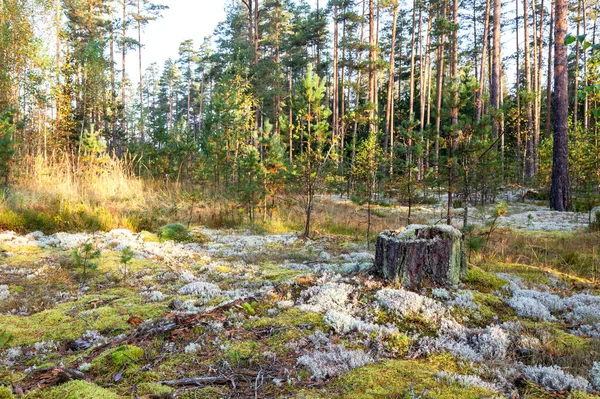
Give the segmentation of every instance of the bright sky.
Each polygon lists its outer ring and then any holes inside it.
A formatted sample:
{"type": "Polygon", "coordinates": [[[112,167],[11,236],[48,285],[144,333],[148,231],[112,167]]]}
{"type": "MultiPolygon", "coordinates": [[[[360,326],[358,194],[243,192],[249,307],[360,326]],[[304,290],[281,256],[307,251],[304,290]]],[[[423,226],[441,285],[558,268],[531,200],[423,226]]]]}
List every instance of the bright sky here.
{"type": "Polygon", "coordinates": [[[142,51],[144,69],[154,61],[161,67],[168,58],[177,58],[179,45],[183,40],[193,39],[196,48],[202,43],[205,37],[212,34],[218,22],[225,20],[225,4],[230,4],[231,0],[159,0],[156,2],[168,5],[169,9],[162,11],[162,18],[149,23],[142,35],[142,42],[144,46],[142,51]]]}

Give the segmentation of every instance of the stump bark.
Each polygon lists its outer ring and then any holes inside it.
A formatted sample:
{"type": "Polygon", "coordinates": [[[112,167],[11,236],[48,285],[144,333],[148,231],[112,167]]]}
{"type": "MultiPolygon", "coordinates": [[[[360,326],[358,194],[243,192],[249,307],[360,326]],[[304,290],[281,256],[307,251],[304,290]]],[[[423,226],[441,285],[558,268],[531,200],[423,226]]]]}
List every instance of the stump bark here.
{"type": "Polygon", "coordinates": [[[466,256],[462,234],[459,230],[447,225],[437,225],[433,226],[421,225],[411,225],[402,231],[387,230],[380,233],[376,241],[375,270],[384,278],[398,281],[407,288],[417,288],[425,281],[429,280],[438,286],[456,286],[466,275],[466,256]]]}

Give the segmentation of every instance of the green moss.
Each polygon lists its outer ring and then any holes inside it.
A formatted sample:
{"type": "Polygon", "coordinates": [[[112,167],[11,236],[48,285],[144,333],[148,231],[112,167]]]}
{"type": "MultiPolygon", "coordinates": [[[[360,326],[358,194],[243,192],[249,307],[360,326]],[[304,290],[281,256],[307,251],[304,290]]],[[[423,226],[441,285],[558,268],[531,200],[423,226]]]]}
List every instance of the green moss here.
{"type": "Polygon", "coordinates": [[[478,310],[469,310],[469,317],[475,326],[484,327],[497,320],[502,321],[507,321],[513,319],[515,315],[515,311],[511,308],[505,305],[501,298],[490,293],[484,293],[473,291],[474,303],[478,305],[478,310]]]}
{"type": "Polygon", "coordinates": [[[581,391],[577,391],[569,394],[567,399],[596,399],[600,398],[600,396],[582,392],[581,391]]]}
{"type": "Polygon", "coordinates": [[[299,270],[290,269],[280,265],[275,264],[268,262],[265,263],[262,263],[259,267],[260,272],[259,274],[260,280],[268,280],[276,283],[285,281],[306,273],[306,272],[299,270]]]}
{"type": "Polygon", "coordinates": [[[156,383],[150,383],[146,382],[138,385],[137,395],[148,395],[155,394],[153,395],[167,394],[171,393],[175,390],[167,386],[156,383]]]}
{"type": "Polygon", "coordinates": [[[212,399],[219,398],[230,397],[230,387],[225,387],[209,386],[182,393],[178,398],[183,399],[212,399]]]}
{"type": "Polygon", "coordinates": [[[479,399],[487,395],[493,395],[493,392],[478,387],[464,388],[454,385],[446,384],[437,380],[435,375],[440,369],[421,361],[390,360],[378,363],[355,369],[333,380],[330,386],[326,387],[327,393],[323,397],[362,399],[383,397],[396,398],[409,398],[412,388],[417,396],[421,395],[424,391],[428,391],[428,397],[436,397],[448,399],[479,399]]]}
{"type": "Polygon", "coordinates": [[[143,349],[135,346],[127,345],[123,345],[118,347],[107,350],[97,357],[92,362],[92,370],[97,374],[112,373],[121,370],[123,366],[129,363],[134,363],[143,357],[145,353],[143,349]]]}
{"type": "Polygon", "coordinates": [[[231,272],[232,268],[229,266],[224,265],[220,265],[215,267],[215,271],[219,272],[220,273],[227,273],[231,272]]]}
{"type": "Polygon", "coordinates": [[[399,333],[393,333],[386,337],[385,344],[389,352],[399,357],[404,357],[408,352],[411,343],[411,339],[407,336],[403,334],[399,333]]]}
{"type": "MultiPolygon", "coordinates": [[[[102,257],[95,262],[98,267],[98,272],[103,273],[120,273],[120,268],[122,264],[120,260],[121,253],[113,251],[102,251],[102,257]]],[[[134,257],[128,262],[127,267],[129,272],[132,273],[138,272],[142,270],[152,270],[161,268],[161,266],[149,260],[134,257]]]]}
{"type": "Polygon", "coordinates": [[[252,316],[256,314],[256,312],[255,308],[257,305],[257,303],[255,302],[251,303],[245,302],[242,305],[242,309],[243,309],[245,313],[252,316]]]}
{"type": "Polygon", "coordinates": [[[38,390],[28,394],[24,397],[27,399],[121,399],[118,395],[109,390],[100,387],[94,384],[84,381],[72,381],[62,385],[49,389],[38,390]]]}
{"type": "Polygon", "coordinates": [[[473,266],[467,270],[467,276],[465,282],[478,291],[483,292],[488,292],[500,290],[504,286],[509,283],[505,280],[500,278],[495,275],[480,268],[476,266],[473,266]]]}
{"type": "Polygon", "coordinates": [[[160,242],[160,240],[158,236],[155,234],[144,230],[140,232],[139,235],[145,243],[146,242],[160,242]]]}
{"type": "Polygon", "coordinates": [[[229,347],[226,351],[226,356],[231,363],[237,365],[243,365],[254,362],[260,359],[261,355],[263,351],[259,347],[258,343],[256,341],[246,340],[241,340],[237,341],[232,341],[229,347]]]}
{"type": "Polygon", "coordinates": [[[13,394],[12,395],[12,390],[8,387],[7,387],[0,385],[0,399],[13,399],[15,398],[13,394]]]}
{"type": "Polygon", "coordinates": [[[482,269],[488,272],[499,273],[509,273],[517,276],[528,282],[535,283],[549,284],[550,281],[546,272],[538,267],[514,263],[495,263],[482,266],[482,269]]]}
{"type": "Polygon", "coordinates": [[[9,346],[30,345],[36,342],[44,340],[51,340],[60,341],[66,339],[75,339],[81,336],[86,330],[95,330],[113,333],[130,329],[131,325],[127,321],[131,315],[145,319],[160,317],[166,313],[167,309],[166,305],[158,305],[154,303],[146,303],[146,300],[134,291],[123,289],[106,292],[106,294],[94,296],[90,295],[85,296],[74,302],[60,304],[54,308],[27,316],[9,315],[0,315],[0,325],[4,326],[3,334],[13,335],[13,339],[5,345],[9,346]],[[90,309],[90,302],[98,299],[107,301],[105,306],[90,309]],[[114,300],[115,295],[122,297],[114,300]]]}

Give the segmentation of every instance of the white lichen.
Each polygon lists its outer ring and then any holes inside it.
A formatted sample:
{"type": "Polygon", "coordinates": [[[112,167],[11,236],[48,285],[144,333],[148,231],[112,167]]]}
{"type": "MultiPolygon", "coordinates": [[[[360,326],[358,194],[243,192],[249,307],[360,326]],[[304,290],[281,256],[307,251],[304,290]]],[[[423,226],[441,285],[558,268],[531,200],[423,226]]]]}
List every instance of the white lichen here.
{"type": "Polygon", "coordinates": [[[355,368],[363,366],[374,361],[373,358],[362,350],[348,350],[342,345],[331,344],[323,349],[314,351],[299,358],[297,362],[308,369],[311,373],[313,379],[320,380],[336,376],[349,371],[355,368]]]}
{"type": "Polygon", "coordinates": [[[142,295],[146,297],[146,299],[150,302],[161,302],[165,300],[166,296],[160,291],[156,290],[151,290],[153,291],[146,291],[142,292],[142,295]]]}
{"type": "Polygon", "coordinates": [[[375,297],[380,306],[403,317],[410,315],[420,315],[426,320],[430,322],[434,322],[438,321],[446,314],[447,310],[445,306],[441,303],[432,299],[410,291],[402,289],[391,289],[385,288],[380,290],[376,293],[375,297]]]}
{"type": "Polygon", "coordinates": [[[196,343],[190,343],[184,348],[184,352],[187,354],[195,353],[199,352],[202,347],[200,344],[196,343]]]}
{"type": "Polygon", "coordinates": [[[191,295],[198,296],[202,301],[206,302],[211,300],[217,297],[221,294],[221,289],[216,285],[212,283],[204,282],[200,281],[196,281],[188,284],[180,288],[178,292],[183,295],[191,295]]]}
{"type": "Polygon", "coordinates": [[[7,299],[10,295],[9,289],[7,285],[0,285],[0,300],[2,300],[7,299]]]}
{"type": "Polygon", "coordinates": [[[479,306],[474,302],[474,297],[472,292],[467,290],[459,290],[454,296],[452,300],[448,302],[448,304],[455,307],[459,309],[468,309],[474,311],[479,310],[479,306]]]}
{"type": "Polygon", "coordinates": [[[436,378],[440,381],[445,382],[449,384],[457,384],[464,388],[479,387],[493,391],[497,391],[499,389],[495,384],[484,381],[478,376],[474,375],[466,375],[458,374],[450,372],[443,371],[436,373],[436,378]]]}
{"type": "Polygon", "coordinates": [[[592,367],[589,372],[590,380],[592,385],[595,390],[600,391],[600,362],[594,362],[592,367]]]}
{"type": "Polygon", "coordinates": [[[584,378],[580,376],[575,377],[572,375],[563,371],[562,369],[555,365],[547,367],[537,365],[539,366],[527,366],[523,368],[522,373],[525,378],[539,385],[545,389],[551,391],[575,391],[577,390],[587,392],[590,388],[589,382],[584,378]]]}
{"type": "Polygon", "coordinates": [[[313,286],[301,292],[300,297],[301,305],[299,306],[300,310],[320,313],[324,313],[331,310],[343,311],[347,309],[347,304],[350,295],[353,291],[353,287],[344,283],[336,283],[331,282],[313,286]]]}
{"type": "Polygon", "coordinates": [[[338,333],[345,334],[352,332],[356,332],[367,335],[372,333],[383,334],[390,334],[398,331],[396,328],[383,326],[372,323],[366,322],[346,313],[333,310],[329,310],[324,317],[324,323],[338,333]]]}
{"type": "Polygon", "coordinates": [[[444,301],[450,300],[451,298],[450,294],[447,289],[441,288],[433,288],[431,292],[432,296],[439,300],[444,301]]]}

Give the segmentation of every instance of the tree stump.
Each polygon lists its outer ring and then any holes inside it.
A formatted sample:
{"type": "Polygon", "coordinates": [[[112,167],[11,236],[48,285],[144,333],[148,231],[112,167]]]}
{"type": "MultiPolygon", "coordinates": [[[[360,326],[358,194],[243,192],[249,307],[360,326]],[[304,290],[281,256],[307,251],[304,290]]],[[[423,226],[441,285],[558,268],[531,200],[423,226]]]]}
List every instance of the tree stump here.
{"type": "Polygon", "coordinates": [[[462,234],[459,230],[447,225],[437,225],[433,226],[421,225],[409,225],[405,230],[399,231],[389,230],[381,232],[376,240],[375,269],[383,278],[399,281],[406,288],[415,288],[421,285],[424,281],[429,280],[438,286],[456,286],[466,275],[466,256],[462,234]]]}

